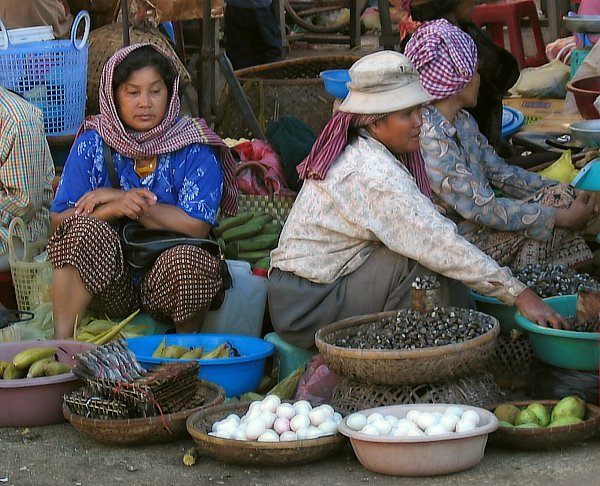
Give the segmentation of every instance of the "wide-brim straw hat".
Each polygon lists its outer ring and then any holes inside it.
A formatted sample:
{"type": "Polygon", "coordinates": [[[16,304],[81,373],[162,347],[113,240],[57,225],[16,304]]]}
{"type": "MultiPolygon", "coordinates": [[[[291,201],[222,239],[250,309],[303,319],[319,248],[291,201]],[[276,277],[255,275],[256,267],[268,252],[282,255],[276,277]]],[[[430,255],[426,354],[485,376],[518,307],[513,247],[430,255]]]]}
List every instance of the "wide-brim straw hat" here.
{"type": "Polygon", "coordinates": [[[425,91],[420,82],[418,73],[413,66],[409,58],[395,51],[380,51],[365,56],[353,64],[349,70],[351,80],[347,85],[349,92],[339,108],[340,111],[358,114],[377,114],[390,113],[425,104],[434,99],[425,91]]]}

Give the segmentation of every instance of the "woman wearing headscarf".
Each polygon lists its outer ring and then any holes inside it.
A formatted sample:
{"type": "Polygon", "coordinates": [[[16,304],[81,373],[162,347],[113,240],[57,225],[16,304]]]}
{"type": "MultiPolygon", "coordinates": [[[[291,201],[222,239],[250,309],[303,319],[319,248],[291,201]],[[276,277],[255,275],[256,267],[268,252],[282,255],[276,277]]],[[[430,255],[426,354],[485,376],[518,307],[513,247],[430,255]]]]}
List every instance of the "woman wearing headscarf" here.
{"type": "Polygon", "coordinates": [[[439,274],[443,305],[466,306],[464,287],[460,282],[517,307],[539,324],[559,327],[562,321],[532,292],[503,268],[458,234],[455,224],[438,213],[431,200],[428,182],[418,156],[422,104],[432,99],[423,90],[416,71],[404,55],[389,50],[364,56],[350,68],[349,93],[336,113],[324,128],[308,156],[297,169],[304,183],[286,221],[278,247],[272,251],[268,290],[268,301],[274,329],[285,340],[295,345],[307,348],[314,344],[314,334],[320,327],[343,318],[377,312],[410,307],[410,287],[417,276],[439,274]]]}
{"type": "MultiPolygon", "coordinates": [[[[520,71],[517,61],[511,53],[505,49],[496,45],[482,30],[471,21],[476,0],[404,0],[404,9],[409,11],[413,20],[424,22],[443,18],[458,26],[472,37],[480,54],[480,61],[477,69],[480,76],[480,86],[476,105],[467,109],[474,116],[482,133],[495,148],[505,157],[513,155],[509,146],[501,141],[503,107],[502,100],[504,95],[517,81],[520,71]]],[[[402,45],[402,53],[409,39],[404,39],[402,45]]]]}
{"type": "Polygon", "coordinates": [[[589,193],[577,192],[571,187],[507,164],[495,151],[480,132],[475,119],[464,109],[476,105],[479,80],[477,69],[477,49],[471,37],[445,19],[424,23],[413,35],[406,47],[406,54],[419,72],[423,86],[434,100],[424,108],[421,135],[421,148],[431,189],[449,217],[459,223],[460,233],[501,264],[508,266],[515,272],[527,264],[562,264],[574,267],[591,261],[592,255],[584,240],[574,231],[585,226],[595,211],[593,198],[589,193]],[[501,191],[501,197],[495,194],[494,189],[501,191]]]}
{"type": "Polygon", "coordinates": [[[133,271],[125,262],[116,226],[122,218],[134,219],[147,228],[172,230],[204,239],[215,222],[219,205],[226,215],[237,210],[237,190],[234,177],[235,162],[221,139],[209,129],[204,120],[179,116],[178,75],[171,61],[157,47],[147,44],[136,44],[117,51],[105,64],[100,82],[100,114],[87,119],[67,159],[52,209],[52,220],[55,230],[49,241],[48,252],[54,269],[53,302],[55,336],[62,339],[72,335],[75,321],[83,316],[88,306],[112,317],[121,317],[141,308],[158,320],[174,322],[179,333],[198,330],[205,312],[222,287],[218,260],[203,249],[188,245],[177,246],[163,252],[153,264],[140,274],[133,271]],[[111,157],[116,174],[117,188],[111,181],[107,163],[111,157]]]}

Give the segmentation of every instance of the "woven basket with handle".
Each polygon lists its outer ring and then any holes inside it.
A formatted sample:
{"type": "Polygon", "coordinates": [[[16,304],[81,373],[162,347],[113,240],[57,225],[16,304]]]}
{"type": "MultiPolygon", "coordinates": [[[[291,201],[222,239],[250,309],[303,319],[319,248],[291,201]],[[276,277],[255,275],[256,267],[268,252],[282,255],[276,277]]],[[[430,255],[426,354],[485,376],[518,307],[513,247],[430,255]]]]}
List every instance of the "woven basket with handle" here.
{"type": "Polygon", "coordinates": [[[383,350],[346,348],[334,345],[338,336],[345,336],[355,328],[378,320],[397,315],[401,310],[384,312],[349,318],[328,325],[316,331],[315,342],[325,361],[331,370],[354,381],[386,385],[410,385],[426,383],[438,383],[450,379],[457,379],[471,374],[483,368],[494,352],[497,337],[500,332],[499,322],[494,318],[482,313],[476,313],[483,319],[492,320],[493,328],[477,337],[461,343],[410,350],[383,350]]]}

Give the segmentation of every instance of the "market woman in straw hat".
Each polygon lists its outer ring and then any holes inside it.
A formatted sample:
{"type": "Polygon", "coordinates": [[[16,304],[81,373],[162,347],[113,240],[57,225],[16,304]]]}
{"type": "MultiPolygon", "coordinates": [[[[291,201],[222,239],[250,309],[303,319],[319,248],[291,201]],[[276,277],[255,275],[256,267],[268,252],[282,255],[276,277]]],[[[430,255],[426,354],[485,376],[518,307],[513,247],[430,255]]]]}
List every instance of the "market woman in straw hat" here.
{"type": "Polygon", "coordinates": [[[502,265],[510,266],[513,271],[519,270],[527,264],[564,264],[572,267],[591,262],[592,254],[582,237],[572,231],[584,227],[595,214],[594,199],[589,193],[577,192],[570,186],[557,182],[508,164],[500,157],[481,134],[474,119],[464,108],[473,107],[477,102],[479,76],[477,72],[477,49],[471,37],[445,19],[424,23],[413,35],[406,47],[406,54],[419,72],[423,86],[434,100],[422,110],[424,122],[421,132],[421,147],[431,188],[435,194],[434,200],[442,205],[447,215],[457,222],[463,235],[502,265]],[[501,191],[502,195],[496,195],[494,189],[501,191]]]}
{"type": "Polygon", "coordinates": [[[365,56],[350,68],[349,94],[321,133],[309,155],[299,167],[300,175],[305,181],[283,229],[279,245],[271,254],[271,269],[268,286],[270,313],[275,330],[285,341],[307,348],[314,344],[314,334],[320,327],[343,318],[376,312],[409,307],[409,288],[415,277],[436,273],[440,275],[443,304],[466,306],[464,287],[458,281],[519,308],[529,318],[542,325],[560,327],[562,320],[532,292],[494,261],[459,235],[454,223],[442,216],[433,205],[426,175],[418,157],[422,105],[432,99],[422,88],[417,74],[408,58],[396,52],[384,51],[365,56]]]}
{"type": "Polygon", "coordinates": [[[83,133],[77,138],[66,162],[51,214],[55,231],[48,243],[48,253],[54,268],[53,306],[55,337],[64,338],[71,336],[76,319],[83,316],[88,306],[112,317],[126,316],[140,307],[158,320],[174,322],[179,333],[199,330],[203,314],[221,293],[222,285],[218,259],[199,247],[180,245],[164,251],[152,266],[137,274],[126,263],[115,226],[122,217],[136,220],[147,228],[172,230],[204,239],[215,222],[219,206],[227,215],[235,212],[237,205],[237,188],[234,177],[235,162],[221,139],[209,129],[204,120],[179,116],[178,77],[172,62],[157,47],[147,44],[136,44],[117,51],[105,64],[100,83],[100,114],[86,120],[83,133]],[[114,183],[109,174],[110,158],[115,172],[114,183]]]}

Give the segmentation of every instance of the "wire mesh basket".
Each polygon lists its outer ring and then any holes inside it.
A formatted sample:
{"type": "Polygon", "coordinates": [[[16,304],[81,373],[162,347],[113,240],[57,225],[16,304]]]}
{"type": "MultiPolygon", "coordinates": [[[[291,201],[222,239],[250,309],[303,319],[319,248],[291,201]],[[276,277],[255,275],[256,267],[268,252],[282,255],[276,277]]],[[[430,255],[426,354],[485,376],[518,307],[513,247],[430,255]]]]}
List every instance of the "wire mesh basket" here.
{"type": "Polygon", "coordinates": [[[34,242],[30,242],[27,237],[27,231],[24,221],[20,218],[14,218],[9,225],[9,235],[8,239],[9,253],[9,260],[18,310],[23,311],[31,311],[41,304],[50,303],[53,277],[53,270],[50,261],[36,261],[35,258],[40,256],[45,250],[47,240],[41,240],[34,242]],[[23,244],[23,250],[22,255],[16,250],[14,242],[15,238],[20,239],[23,244]]]}
{"type": "Polygon", "coordinates": [[[90,27],[90,18],[87,11],[80,11],[73,23],[70,40],[52,40],[40,42],[29,42],[17,45],[11,44],[5,25],[0,20],[0,85],[17,92],[43,112],[46,135],[54,136],[75,134],[83,122],[85,109],[88,53],[88,39],[90,27]],[[82,39],[75,38],[81,21],[85,22],[82,39]]]}

